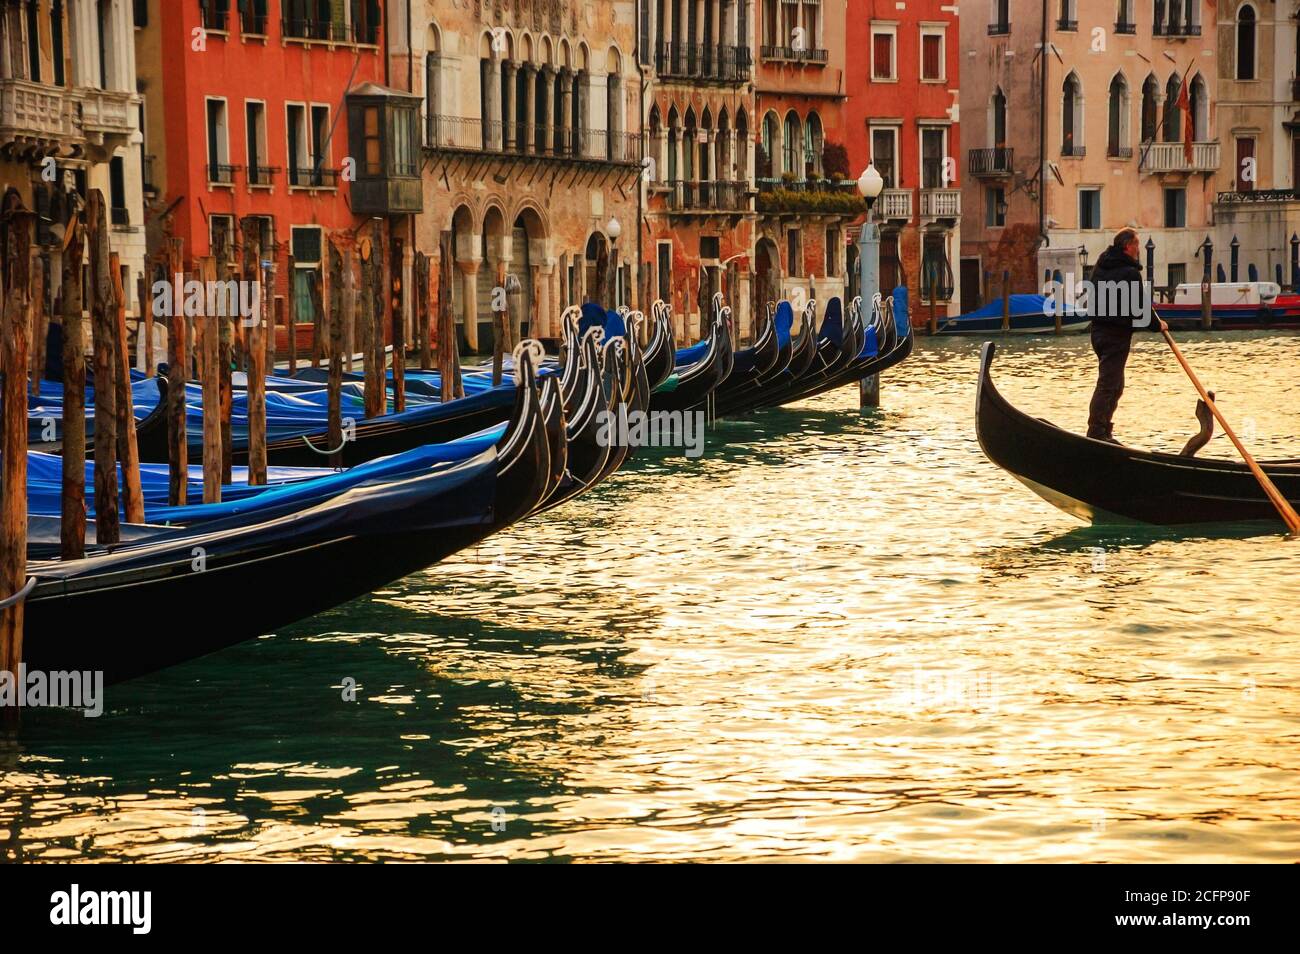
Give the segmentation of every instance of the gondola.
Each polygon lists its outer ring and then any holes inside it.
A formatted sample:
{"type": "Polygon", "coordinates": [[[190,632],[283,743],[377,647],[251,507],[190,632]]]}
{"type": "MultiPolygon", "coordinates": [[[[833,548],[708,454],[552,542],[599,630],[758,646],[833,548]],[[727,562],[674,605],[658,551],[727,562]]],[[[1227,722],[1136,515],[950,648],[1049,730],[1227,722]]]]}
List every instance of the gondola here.
{"type": "MultiPolygon", "coordinates": [[[[271,520],[218,531],[136,527],[122,546],[75,561],[32,562],[28,568],[36,586],[26,598],[25,664],[44,671],[101,670],[110,683],[144,674],[233,645],[365,594],[476,543],[536,510],[544,501],[552,474],[548,431],[530,359],[524,358],[512,421],[496,445],[446,471],[360,486],[324,503],[271,520]],[[142,619],[145,612],[148,624],[127,626],[122,621],[142,619]]],[[[57,521],[37,530],[57,537],[57,521]]]]}
{"type": "MultiPolygon", "coordinates": [[[[719,316],[714,316],[709,337],[691,349],[685,349],[687,364],[679,363],[669,380],[671,387],[660,386],[651,397],[650,408],[654,411],[685,411],[701,405],[726,378],[730,372],[734,360],[730,322],[719,316]]],[[[683,352],[678,351],[678,358],[682,358],[683,352]]]]}
{"type": "MultiPolygon", "coordinates": [[[[996,346],[988,341],[982,347],[975,423],[979,442],[986,456],[1051,504],[1084,521],[1094,523],[1133,522],[1166,525],[1261,521],[1278,523],[1277,512],[1245,463],[1147,451],[1077,435],[1015,409],[997,390],[990,377],[996,346]]],[[[1300,459],[1260,463],[1286,499],[1300,506],[1300,459]]]]}

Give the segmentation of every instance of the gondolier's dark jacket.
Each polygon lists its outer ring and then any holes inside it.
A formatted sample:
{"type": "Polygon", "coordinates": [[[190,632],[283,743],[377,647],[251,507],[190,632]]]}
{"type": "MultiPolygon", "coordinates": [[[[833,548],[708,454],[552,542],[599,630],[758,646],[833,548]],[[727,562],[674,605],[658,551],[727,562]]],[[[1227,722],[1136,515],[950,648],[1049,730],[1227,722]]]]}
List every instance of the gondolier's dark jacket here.
{"type": "Polygon", "coordinates": [[[1090,308],[1093,326],[1126,331],[1130,334],[1135,330],[1135,322],[1142,322],[1145,315],[1145,289],[1140,263],[1126,254],[1122,249],[1110,246],[1099,256],[1091,276],[1093,285],[1090,308]],[[1120,287],[1126,290],[1122,296],[1115,293],[1120,287]]]}

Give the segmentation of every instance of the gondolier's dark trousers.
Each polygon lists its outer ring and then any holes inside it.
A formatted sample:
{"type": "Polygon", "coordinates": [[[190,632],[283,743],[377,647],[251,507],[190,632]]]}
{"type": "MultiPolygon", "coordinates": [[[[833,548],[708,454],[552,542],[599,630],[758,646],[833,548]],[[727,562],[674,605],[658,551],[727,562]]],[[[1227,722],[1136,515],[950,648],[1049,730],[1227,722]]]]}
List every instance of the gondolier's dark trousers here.
{"type": "Polygon", "coordinates": [[[1099,362],[1098,379],[1089,409],[1088,437],[1108,440],[1112,435],[1112,420],[1125,387],[1125,367],[1130,351],[1132,334],[1131,329],[1102,324],[1094,322],[1091,332],[1091,342],[1099,362]]]}

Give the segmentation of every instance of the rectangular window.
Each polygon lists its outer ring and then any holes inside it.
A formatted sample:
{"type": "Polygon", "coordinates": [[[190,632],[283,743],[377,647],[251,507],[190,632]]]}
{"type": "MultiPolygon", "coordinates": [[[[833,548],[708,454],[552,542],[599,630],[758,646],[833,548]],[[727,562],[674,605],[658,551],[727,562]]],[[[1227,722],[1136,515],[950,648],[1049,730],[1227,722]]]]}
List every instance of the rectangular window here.
{"type": "Polygon", "coordinates": [[[1182,188],[1165,188],[1164,193],[1164,227],[1169,228],[1184,228],[1186,224],[1186,190],[1182,188]]]}
{"type": "Polygon", "coordinates": [[[51,30],[54,84],[63,87],[66,83],[65,71],[64,28],[64,0],[52,0],[51,13],[51,30]]]}
{"type": "Polygon", "coordinates": [[[321,171],[329,168],[327,141],[329,134],[329,106],[312,105],[310,113],[311,123],[311,164],[313,171],[312,184],[316,186],[326,184],[321,171]]]}
{"type": "Polygon", "coordinates": [[[795,228],[787,229],[787,272],[792,277],[803,277],[803,266],[800,229],[795,228]]]}
{"type": "Polygon", "coordinates": [[[246,136],[248,181],[250,185],[270,185],[270,171],[268,167],[266,148],[265,105],[261,102],[247,101],[246,106],[246,136]]]}
{"type": "Polygon", "coordinates": [[[832,227],[826,230],[825,247],[825,262],[824,271],[827,278],[834,278],[839,276],[839,257],[843,243],[841,237],[840,229],[832,227]]]}
{"type": "Polygon", "coordinates": [[[110,162],[110,224],[117,226],[130,226],[127,204],[125,182],[124,158],[120,156],[113,156],[110,162]]]}
{"type": "Polygon", "coordinates": [[[657,294],[659,299],[666,302],[672,302],[672,271],[671,267],[672,255],[672,242],[660,242],[657,248],[657,294]]]}
{"type": "Polygon", "coordinates": [[[291,248],[294,259],[294,274],[296,307],[293,319],[295,323],[313,323],[312,291],[321,278],[322,234],[320,226],[293,226],[291,238],[291,248]]]}
{"type": "Polygon", "coordinates": [[[233,170],[229,164],[227,116],[227,106],[225,100],[217,99],[208,99],[206,103],[207,121],[208,178],[209,183],[233,184],[233,170]]]}
{"type": "Polygon", "coordinates": [[[382,146],[380,134],[380,123],[379,108],[375,106],[367,106],[363,112],[363,136],[362,165],[361,174],[369,176],[382,176],[382,146]]]}
{"type": "Polygon", "coordinates": [[[1000,187],[987,187],[985,191],[986,215],[986,227],[1001,227],[1005,225],[1006,213],[1005,190],[1000,187]]]}
{"type": "Polygon", "coordinates": [[[903,272],[899,255],[899,238],[897,232],[885,232],[881,238],[880,263],[880,280],[882,290],[892,290],[905,283],[905,277],[903,272]]]}
{"type": "Polygon", "coordinates": [[[946,141],[947,130],[943,127],[922,127],[921,134],[922,189],[938,189],[947,188],[951,185],[946,179],[945,169],[946,141]]]}
{"type": "Polygon", "coordinates": [[[1187,279],[1187,268],[1185,263],[1170,263],[1167,267],[1167,278],[1168,288],[1175,289],[1180,285],[1186,283],[1187,279]]]}
{"type": "Polygon", "coordinates": [[[209,254],[219,256],[226,254],[234,248],[234,224],[232,216],[213,214],[209,220],[209,239],[210,243],[209,254]]]}
{"type": "Polygon", "coordinates": [[[306,108],[302,105],[288,104],[286,110],[289,180],[290,186],[304,186],[309,184],[309,176],[307,171],[310,167],[306,118],[306,108]]]}
{"type": "Polygon", "coordinates": [[[874,80],[890,81],[897,79],[895,57],[895,27],[872,27],[872,76],[874,80]]]}
{"type": "Polygon", "coordinates": [[[1251,137],[1236,138],[1236,163],[1235,176],[1237,192],[1253,192],[1256,186],[1257,166],[1255,159],[1255,139],[1251,137]]]}
{"type": "Polygon", "coordinates": [[[720,258],[720,239],[716,236],[700,236],[700,258],[703,260],[716,260],[720,258]]]}
{"type": "Polygon", "coordinates": [[[1079,228],[1083,230],[1096,230],[1101,228],[1101,190],[1097,188],[1081,188],[1079,192],[1079,228]]]}
{"type": "Polygon", "coordinates": [[[897,130],[892,128],[874,128],[871,132],[871,140],[872,146],[871,161],[884,180],[884,189],[901,188],[901,180],[897,176],[896,148],[897,130]]]}
{"type": "Polygon", "coordinates": [[[921,76],[922,80],[939,81],[944,80],[944,32],[931,29],[923,32],[921,38],[922,49],[921,76]]]}

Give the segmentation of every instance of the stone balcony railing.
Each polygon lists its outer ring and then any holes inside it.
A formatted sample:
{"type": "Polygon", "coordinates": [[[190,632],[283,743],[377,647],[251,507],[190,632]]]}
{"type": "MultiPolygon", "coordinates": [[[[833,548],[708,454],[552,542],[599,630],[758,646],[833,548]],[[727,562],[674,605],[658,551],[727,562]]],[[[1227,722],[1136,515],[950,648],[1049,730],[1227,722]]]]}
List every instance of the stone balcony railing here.
{"type": "Polygon", "coordinates": [[[957,189],[936,189],[921,189],[920,215],[924,218],[959,218],[961,214],[961,191],[957,189]]]}
{"type": "Polygon", "coordinates": [[[136,128],[132,116],[135,106],[135,94],[126,91],[79,87],[74,92],[75,101],[80,104],[80,120],[82,127],[88,134],[129,136],[136,128]]]}
{"type": "Polygon", "coordinates": [[[911,220],[913,216],[913,192],[909,189],[884,189],[878,199],[874,208],[876,215],[882,219],[889,220],[911,220]]]}
{"type": "Polygon", "coordinates": [[[37,143],[62,143],[81,138],[73,120],[72,96],[66,89],[18,79],[0,79],[0,144],[22,141],[37,143]]]}
{"type": "Polygon", "coordinates": [[[1185,145],[1181,142],[1154,142],[1145,144],[1141,147],[1142,151],[1141,171],[1145,173],[1174,173],[1213,172],[1218,170],[1220,163],[1220,142],[1196,142],[1192,144],[1192,153],[1190,163],[1185,154],[1185,145]]]}

